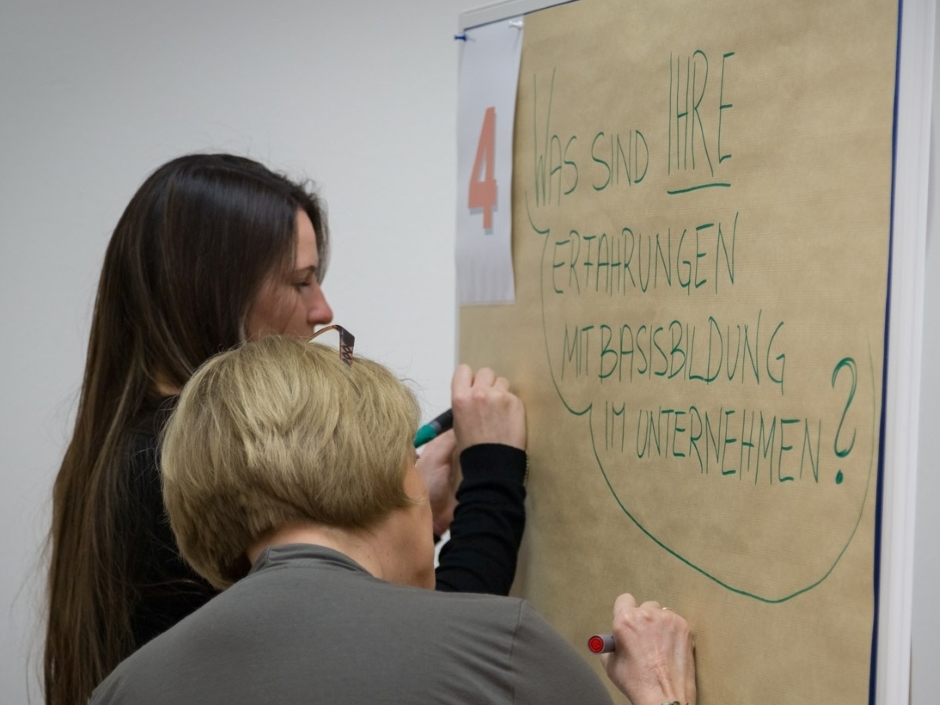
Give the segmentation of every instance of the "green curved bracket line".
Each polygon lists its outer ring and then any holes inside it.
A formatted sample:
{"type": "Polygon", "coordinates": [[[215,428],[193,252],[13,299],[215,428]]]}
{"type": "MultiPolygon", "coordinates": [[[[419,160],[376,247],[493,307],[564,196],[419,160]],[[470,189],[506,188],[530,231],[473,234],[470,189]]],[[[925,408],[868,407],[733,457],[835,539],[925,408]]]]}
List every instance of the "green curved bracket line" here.
{"type": "Polygon", "coordinates": [[[558,396],[567,411],[576,416],[588,415],[588,426],[591,437],[592,452],[606,484],[617,504],[626,516],[651,540],[658,546],[687,566],[730,592],[768,604],[777,604],[785,602],[812,590],[828,578],[852,542],[862,518],[867,497],[871,487],[871,480],[875,457],[875,421],[876,417],[875,400],[874,368],[870,342],[868,346],[869,367],[872,390],[872,422],[870,434],[871,440],[869,471],[857,518],[844,546],[835,558],[832,564],[817,580],[806,586],[782,597],[767,597],[742,589],[724,581],[712,573],[688,559],[659,539],[639,521],[627,508],[616,493],[604,468],[596,447],[591,421],[593,404],[589,402],[584,409],[579,410],[572,408],[564,397],[555,378],[549,348],[546,325],[546,307],[544,293],[545,256],[551,228],[540,229],[533,222],[526,192],[525,197],[526,211],[530,227],[544,239],[540,269],[540,295],[546,356],[553,385],[558,396]]]}

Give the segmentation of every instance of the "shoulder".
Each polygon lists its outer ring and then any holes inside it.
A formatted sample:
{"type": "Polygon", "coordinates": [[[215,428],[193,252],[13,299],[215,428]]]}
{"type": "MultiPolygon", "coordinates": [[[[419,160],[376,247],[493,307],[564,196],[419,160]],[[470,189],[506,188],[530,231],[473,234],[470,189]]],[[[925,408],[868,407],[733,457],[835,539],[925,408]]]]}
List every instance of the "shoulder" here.
{"type": "Polygon", "coordinates": [[[523,602],[520,611],[520,620],[513,651],[513,671],[517,676],[516,690],[517,702],[559,703],[572,702],[610,705],[611,699],[607,689],[582,656],[575,651],[574,647],[542,618],[528,602],[523,602]]]}
{"type": "Polygon", "coordinates": [[[610,705],[611,699],[606,687],[581,654],[535,610],[528,601],[509,597],[451,593],[440,595],[438,599],[441,611],[439,623],[450,636],[448,644],[466,655],[485,654],[487,661],[499,661],[508,679],[507,689],[513,693],[513,701],[518,704],[559,705],[577,702],[588,705],[610,705]]]}
{"type": "Polygon", "coordinates": [[[155,689],[148,683],[155,672],[155,663],[148,655],[153,651],[149,644],[144,646],[119,664],[94,690],[87,705],[115,705],[132,702],[136,705],[147,705],[155,701],[151,697],[155,689]]]}

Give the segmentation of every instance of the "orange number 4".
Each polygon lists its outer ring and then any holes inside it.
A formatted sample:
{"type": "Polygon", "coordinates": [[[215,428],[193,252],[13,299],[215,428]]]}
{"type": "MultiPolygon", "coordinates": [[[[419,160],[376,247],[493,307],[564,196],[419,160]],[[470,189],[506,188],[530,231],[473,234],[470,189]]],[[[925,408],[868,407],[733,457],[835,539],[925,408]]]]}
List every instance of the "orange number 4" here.
{"type": "Polygon", "coordinates": [[[495,107],[488,107],[485,114],[469,184],[468,195],[468,208],[473,209],[483,209],[483,228],[489,231],[492,227],[492,212],[497,204],[497,183],[494,176],[495,137],[495,107]],[[480,176],[485,162],[485,175],[480,176]]]}

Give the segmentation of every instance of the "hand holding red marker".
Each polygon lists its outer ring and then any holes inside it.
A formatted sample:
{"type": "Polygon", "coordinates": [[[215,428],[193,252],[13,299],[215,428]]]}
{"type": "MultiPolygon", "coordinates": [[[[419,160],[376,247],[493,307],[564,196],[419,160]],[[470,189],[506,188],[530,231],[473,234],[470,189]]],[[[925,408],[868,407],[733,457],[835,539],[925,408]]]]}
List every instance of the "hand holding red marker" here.
{"type": "Polygon", "coordinates": [[[678,702],[684,705],[696,703],[694,643],[688,622],[672,610],[652,601],[638,606],[636,601],[630,594],[623,594],[616,599],[612,633],[598,633],[588,638],[587,647],[593,654],[601,654],[604,667],[611,681],[636,705],[656,705],[678,702]]]}

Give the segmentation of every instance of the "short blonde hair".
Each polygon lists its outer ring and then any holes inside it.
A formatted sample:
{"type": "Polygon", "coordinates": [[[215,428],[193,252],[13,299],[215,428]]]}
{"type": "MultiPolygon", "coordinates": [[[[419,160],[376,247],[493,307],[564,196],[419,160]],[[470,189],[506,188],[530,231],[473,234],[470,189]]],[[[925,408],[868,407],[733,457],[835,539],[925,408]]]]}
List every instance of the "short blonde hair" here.
{"type": "Polygon", "coordinates": [[[299,521],[310,521],[343,528],[366,528],[396,509],[412,504],[402,484],[414,452],[412,446],[419,410],[413,394],[382,365],[357,356],[350,367],[342,361],[335,349],[293,338],[275,336],[252,342],[212,358],[197,371],[183,389],[177,407],[166,428],[162,448],[163,497],[183,557],[214,586],[224,589],[246,574],[249,567],[245,553],[250,544],[265,533],[299,521]]]}

